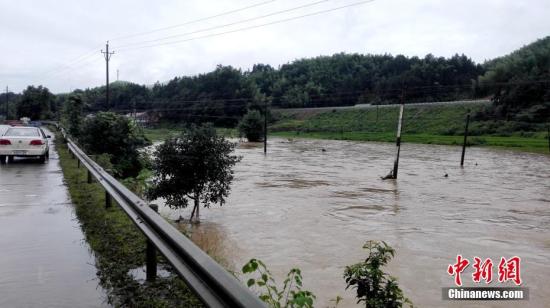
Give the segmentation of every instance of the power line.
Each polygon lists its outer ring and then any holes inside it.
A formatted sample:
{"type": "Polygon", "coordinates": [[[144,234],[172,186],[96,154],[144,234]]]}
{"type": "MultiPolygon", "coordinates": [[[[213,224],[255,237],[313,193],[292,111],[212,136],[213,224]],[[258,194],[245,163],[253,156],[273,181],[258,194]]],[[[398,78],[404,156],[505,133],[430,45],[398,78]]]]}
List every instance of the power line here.
{"type": "Polygon", "coordinates": [[[270,1],[265,1],[254,4],[240,8],[225,12],[214,15],[193,20],[183,23],[165,27],[159,28],[153,30],[142,32],[116,37],[111,39],[111,41],[119,40],[123,40],[129,38],[141,36],[158,32],[176,28],[204,21],[231,14],[250,9],[251,8],[258,7],[270,3],[277,1],[278,0],[268,0],[270,1]]]}
{"type": "Polygon", "coordinates": [[[49,75],[58,73],[59,71],[63,71],[69,69],[70,69],[75,65],[88,59],[92,56],[96,54],[96,53],[99,49],[99,47],[97,47],[71,60],[67,61],[68,63],[63,64],[61,67],[57,67],[44,72],[38,76],[41,77],[49,75]]]}
{"type": "Polygon", "coordinates": [[[151,43],[155,42],[162,41],[174,38],[187,36],[193,34],[199,33],[232,26],[239,24],[245,23],[256,20],[278,15],[281,14],[317,5],[326,2],[333,0],[321,0],[317,1],[303,5],[291,8],[278,11],[271,13],[250,18],[229,23],[197,30],[180,34],[177,34],[156,39],[127,44],[117,47],[121,48],[143,44],[151,43]]]}
{"type": "Polygon", "coordinates": [[[376,0],[366,0],[342,6],[306,14],[279,20],[267,23],[251,26],[240,28],[233,30],[205,35],[187,39],[157,44],[147,45],[137,47],[129,48],[121,48],[120,51],[131,50],[160,46],[176,44],[190,41],[224,35],[237,32],[253,29],[286,22],[299,19],[323,14],[338,10],[360,5],[374,2],[376,0]]]}

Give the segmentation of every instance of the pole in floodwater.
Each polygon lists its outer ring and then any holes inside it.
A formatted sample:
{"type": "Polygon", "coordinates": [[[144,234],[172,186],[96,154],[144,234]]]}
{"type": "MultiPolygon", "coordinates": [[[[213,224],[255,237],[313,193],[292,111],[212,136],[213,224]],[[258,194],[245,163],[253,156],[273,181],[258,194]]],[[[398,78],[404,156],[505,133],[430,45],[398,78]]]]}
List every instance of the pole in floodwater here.
{"type": "Polygon", "coordinates": [[[470,112],[468,110],[468,114],[467,114],[465,127],[463,144],[461,158],[461,164],[460,162],[461,167],[462,167],[464,163],[466,144],[467,144],[468,128],[470,116],[470,112]]]}
{"type": "Polygon", "coordinates": [[[392,179],[397,179],[398,170],[399,164],[400,151],[401,139],[402,124],[403,120],[404,105],[403,100],[400,106],[399,118],[398,123],[396,140],[397,152],[396,158],[394,162],[394,166],[392,174],[392,179]]]}
{"type": "Polygon", "coordinates": [[[264,99],[264,139],[264,155],[266,155],[267,151],[267,120],[268,112],[267,99],[264,99]]]}

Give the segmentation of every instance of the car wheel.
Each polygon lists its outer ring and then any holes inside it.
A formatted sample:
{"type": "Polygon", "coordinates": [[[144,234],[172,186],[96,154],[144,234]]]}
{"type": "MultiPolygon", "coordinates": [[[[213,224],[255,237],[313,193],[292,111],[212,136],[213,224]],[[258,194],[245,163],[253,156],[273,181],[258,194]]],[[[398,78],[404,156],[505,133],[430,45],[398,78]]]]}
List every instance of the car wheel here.
{"type": "Polygon", "coordinates": [[[39,159],[40,163],[45,163],[46,159],[46,155],[42,155],[38,157],[40,158],[39,159]]]}
{"type": "Polygon", "coordinates": [[[6,156],[4,155],[0,155],[0,164],[5,164],[6,162],[6,156]]]}
{"type": "Polygon", "coordinates": [[[8,163],[13,163],[14,159],[14,156],[12,155],[8,155],[8,163]]]}

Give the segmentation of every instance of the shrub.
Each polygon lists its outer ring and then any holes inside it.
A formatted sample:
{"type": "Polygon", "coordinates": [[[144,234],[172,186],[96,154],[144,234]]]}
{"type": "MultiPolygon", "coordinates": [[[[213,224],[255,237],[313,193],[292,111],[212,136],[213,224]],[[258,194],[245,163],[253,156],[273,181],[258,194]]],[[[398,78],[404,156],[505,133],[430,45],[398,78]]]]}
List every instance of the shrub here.
{"type": "Polygon", "coordinates": [[[250,278],[247,282],[248,287],[256,286],[264,290],[258,297],[270,307],[275,307],[279,308],[284,307],[313,307],[313,303],[315,299],[315,295],[311,291],[302,290],[302,279],[301,270],[297,268],[291,269],[287,275],[281,290],[277,288],[276,283],[270,272],[261,260],[251,259],[242,269],[243,274],[257,274],[256,278],[250,278]]]}
{"type": "Polygon", "coordinates": [[[241,135],[246,137],[250,142],[257,142],[262,140],[263,129],[263,118],[258,110],[249,110],[243,117],[238,126],[239,131],[241,135]]]}
{"type": "Polygon", "coordinates": [[[395,253],[394,249],[384,242],[369,241],[362,247],[368,251],[368,256],[365,261],[346,267],[344,277],[347,284],[347,288],[351,287],[356,288],[358,303],[363,302],[367,308],[376,307],[402,307],[405,303],[412,307],[412,303],[404,296],[402,291],[399,287],[395,278],[385,273],[382,269],[391,259],[395,253]]]}

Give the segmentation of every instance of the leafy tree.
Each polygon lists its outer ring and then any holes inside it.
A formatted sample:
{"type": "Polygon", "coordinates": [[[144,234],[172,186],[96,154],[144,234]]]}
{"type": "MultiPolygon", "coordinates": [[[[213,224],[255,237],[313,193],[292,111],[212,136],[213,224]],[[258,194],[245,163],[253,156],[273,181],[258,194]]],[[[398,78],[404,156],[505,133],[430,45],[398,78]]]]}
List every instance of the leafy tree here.
{"type": "Polygon", "coordinates": [[[308,308],[312,307],[316,296],[311,292],[306,290],[302,290],[302,279],[301,270],[297,268],[291,269],[287,275],[281,290],[278,289],[272,274],[261,260],[256,259],[252,259],[242,267],[242,274],[252,274],[256,273],[256,278],[249,278],[247,282],[248,287],[256,286],[264,291],[258,297],[270,307],[280,308],[295,307],[303,307],[308,308]]]}
{"type": "Polygon", "coordinates": [[[82,124],[81,133],[78,139],[88,154],[96,155],[105,154],[111,155],[115,175],[124,178],[137,176],[141,170],[143,163],[138,150],[141,147],[150,144],[141,131],[132,120],[124,116],[109,112],[99,112],[95,116],[87,118],[82,124]]]}
{"type": "Polygon", "coordinates": [[[241,158],[231,154],[236,145],[228,141],[222,136],[218,136],[213,126],[208,123],[201,126],[192,126],[184,131],[180,136],[169,139],[157,147],[154,154],[153,165],[154,181],[148,193],[150,199],[162,198],[166,199],[166,204],[172,208],[184,208],[188,206],[189,200],[193,200],[194,205],[190,220],[199,220],[199,209],[201,202],[205,208],[213,203],[222,205],[229,193],[231,184],[233,180],[233,167],[241,158]]]}
{"type": "Polygon", "coordinates": [[[347,284],[347,288],[351,287],[356,288],[358,303],[363,302],[367,308],[384,308],[401,307],[405,304],[413,305],[404,295],[402,291],[399,287],[395,278],[385,273],[382,269],[391,259],[395,253],[394,249],[384,242],[369,241],[362,247],[368,250],[368,256],[365,261],[346,267],[344,277],[347,284]]]}
{"type": "Polygon", "coordinates": [[[46,88],[42,86],[35,87],[33,86],[28,86],[23,92],[21,97],[17,105],[16,109],[17,117],[28,117],[32,120],[40,120],[52,118],[51,107],[55,100],[55,96],[46,88]]]}
{"type": "Polygon", "coordinates": [[[63,111],[63,115],[62,119],[64,123],[67,128],[69,134],[77,138],[78,138],[82,121],[84,104],[81,96],[77,94],[72,94],[74,95],[70,95],[64,105],[63,111]]]}
{"type": "Polygon", "coordinates": [[[262,140],[263,138],[262,136],[264,128],[263,125],[263,118],[258,110],[249,110],[247,114],[244,115],[238,126],[239,131],[241,136],[245,136],[250,142],[257,142],[262,140]]]}

